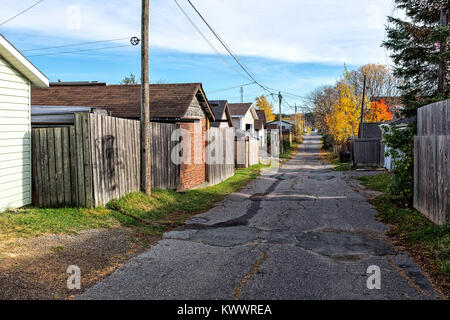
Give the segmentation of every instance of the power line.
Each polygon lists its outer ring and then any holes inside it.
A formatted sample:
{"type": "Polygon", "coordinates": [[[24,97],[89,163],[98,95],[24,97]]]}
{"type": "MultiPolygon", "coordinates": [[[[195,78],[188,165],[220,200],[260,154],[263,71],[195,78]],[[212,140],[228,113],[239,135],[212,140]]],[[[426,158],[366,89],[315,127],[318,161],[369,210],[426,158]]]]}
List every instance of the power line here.
{"type": "Polygon", "coordinates": [[[120,46],[116,46],[97,48],[84,49],[69,51],[63,52],[59,52],[40,54],[26,56],[28,57],[47,56],[54,55],[67,54],[80,52],[93,51],[104,50],[118,48],[127,47],[131,45],[122,45],[120,46]]]}
{"type": "Polygon", "coordinates": [[[41,51],[50,49],[54,49],[67,47],[78,46],[93,44],[111,42],[125,40],[130,39],[130,37],[125,37],[127,38],[121,38],[105,40],[93,41],[89,42],[79,43],[69,44],[56,46],[50,47],[37,48],[31,49],[21,50],[22,52],[41,51]]]}
{"type": "Polygon", "coordinates": [[[250,78],[252,80],[262,88],[266,90],[265,86],[264,86],[258,82],[242,64],[233,53],[229,47],[228,46],[216,32],[210,25],[203,16],[192,3],[190,0],[187,0],[188,2],[195,11],[211,31],[217,39],[227,51],[230,55],[238,64],[250,78]]]}
{"type": "MultiPolygon", "coordinates": [[[[280,91],[275,89],[266,87],[265,85],[255,79],[255,76],[253,76],[245,65],[245,64],[238,60],[237,56],[229,46],[225,42],[209,23],[207,21],[199,11],[193,4],[190,0],[186,0],[190,5],[199,16],[214,35],[230,55],[242,69],[250,78],[256,84],[262,88],[266,93],[273,94],[272,90],[276,92],[280,91]]],[[[304,97],[291,93],[283,91],[280,92],[286,94],[298,97],[303,99],[304,97]]],[[[276,103],[275,99],[273,103],[276,103]]]]}
{"type": "Polygon", "coordinates": [[[237,89],[238,88],[247,86],[255,84],[255,82],[250,82],[252,83],[242,84],[244,85],[239,85],[231,87],[221,89],[210,92],[208,93],[211,94],[227,91],[234,89],[237,89]]]}
{"type": "Polygon", "coordinates": [[[26,12],[43,2],[45,0],[40,0],[31,6],[20,12],[14,16],[4,21],[5,22],[0,23],[0,26],[2,26],[12,20],[26,12]]]}
{"type": "Polygon", "coordinates": [[[224,62],[226,64],[236,73],[242,77],[246,77],[239,71],[227,60],[225,58],[219,51],[208,39],[189,16],[179,3],[177,0],[173,0],[182,13],[194,28],[211,48],[224,62]]]}

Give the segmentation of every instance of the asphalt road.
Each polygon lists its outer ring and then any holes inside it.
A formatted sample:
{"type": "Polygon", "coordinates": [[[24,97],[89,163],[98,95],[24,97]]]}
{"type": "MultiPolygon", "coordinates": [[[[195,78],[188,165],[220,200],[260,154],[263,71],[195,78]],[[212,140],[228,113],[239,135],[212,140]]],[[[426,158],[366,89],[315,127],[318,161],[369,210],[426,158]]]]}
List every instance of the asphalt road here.
{"type": "Polygon", "coordinates": [[[396,251],[385,236],[386,226],[374,219],[375,213],[356,183],[343,173],[333,171],[330,166],[322,162],[320,156],[320,136],[310,135],[306,139],[295,158],[285,163],[277,173],[267,173],[251,183],[242,191],[232,194],[206,213],[194,217],[183,227],[166,234],[164,239],[151,249],[130,261],[107,278],[88,290],[76,299],[328,299],[434,299],[439,297],[421,270],[406,253],[396,251]],[[368,266],[377,266],[380,270],[380,289],[368,289],[368,266]]]}

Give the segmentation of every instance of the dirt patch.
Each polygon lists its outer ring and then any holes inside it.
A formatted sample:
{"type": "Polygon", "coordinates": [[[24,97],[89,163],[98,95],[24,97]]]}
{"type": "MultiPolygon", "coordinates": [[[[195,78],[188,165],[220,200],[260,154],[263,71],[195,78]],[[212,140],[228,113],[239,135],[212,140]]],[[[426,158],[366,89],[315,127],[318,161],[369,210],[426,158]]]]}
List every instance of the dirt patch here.
{"type": "Polygon", "coordinates": [[[160,240],[161,236],[151,236],[136,234],[132,229],[120,228],[118,229],[92,230],[81,232],[76,235],[51,235],[29,239],[17,239],[6,242],[0,242],[0,300],[7,299],[68,299],[82,292],[110,274],[129,259],[155,244],[160,240]],[[81,290],[68,290],[66,284],[68,275],[66,271],[69,265],[75,265],[81,268],[81,290]]]}

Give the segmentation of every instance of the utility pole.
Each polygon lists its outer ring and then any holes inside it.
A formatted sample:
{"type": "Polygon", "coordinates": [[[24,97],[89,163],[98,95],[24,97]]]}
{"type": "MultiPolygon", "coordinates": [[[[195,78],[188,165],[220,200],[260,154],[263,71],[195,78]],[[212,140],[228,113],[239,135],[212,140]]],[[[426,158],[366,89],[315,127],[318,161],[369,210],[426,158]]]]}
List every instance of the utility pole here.
{"type": "Polygon", "coordinates": [[[242,104],[244,101],[244,89],[241,85],[240,89],[241,101],[242,104]]]}
{"type": "Polygon", "coordinates": [[[282,96],[280,91],[279,93],[279,129],[280,138],[279,136],[280,144],[280,152],[283,153],[283,139],[282,122],[282,96]]]}
{"type": "MultiPolygon", "coordinates": [[[[446,89],[447,63],[447,59],[444,55],[448,48],[447,44],[448,40],[446,37],[440,44],[440,52],[442,56],[440,60],[439,69],[438,91],[444,98],[446,95],[446,89]]],[[[440,9],[440,23],[444,28],[448,28],[449,10],[450,2],[448,2],[446,7],[440,9]]]]}
{"type": "Polygon", "coordinates": [[[149,0],[142,0],[141,35],[141,191],[151,196],[151,148],[150,119],[149,76],[149,0]]]}
{"type": "Polygon", "coordinates": [[[299,128],[297,116],[297,107],[295,102],[295,124],[297,135],[299,134],[299,128]]]}
{"type": "Polygon", "coordinates": [[[361,111],[360,129],[358,135],[359,138],[361,138],[363,137],[363,133],[364,115],[365,100],[366,90],[366,79],[367,79],[366,75],[364,75],[363,92],[362,102],[361,111]]]}

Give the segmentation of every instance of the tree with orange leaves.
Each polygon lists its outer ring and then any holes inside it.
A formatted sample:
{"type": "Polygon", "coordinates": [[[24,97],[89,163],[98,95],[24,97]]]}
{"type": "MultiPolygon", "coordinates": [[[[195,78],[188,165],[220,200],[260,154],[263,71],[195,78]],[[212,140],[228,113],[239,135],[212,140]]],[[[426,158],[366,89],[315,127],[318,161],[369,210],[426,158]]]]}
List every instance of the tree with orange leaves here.
{"type": "Polygon", "coordinates": [[[370,105],[370,106],[365,115],[365,121],[368,122],[384,122],[388,121],[392,119],[393,115],[389,110],[389,105],[387,105],[385,100],[383,99],[379,101],[373,101],[370,105]]]}

